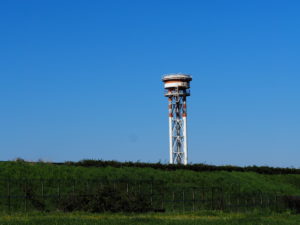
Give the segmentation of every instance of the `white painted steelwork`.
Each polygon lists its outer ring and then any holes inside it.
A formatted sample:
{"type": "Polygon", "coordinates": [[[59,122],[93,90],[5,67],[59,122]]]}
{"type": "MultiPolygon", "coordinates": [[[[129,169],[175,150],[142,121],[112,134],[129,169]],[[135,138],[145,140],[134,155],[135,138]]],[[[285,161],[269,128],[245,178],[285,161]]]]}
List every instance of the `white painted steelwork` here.
{"type": "Polygon", "coordinates": [[[186,74],[170,74],[163,77],[164,87],[166,91],[165,96],[168,97],[169,103],[169,148],[170,164],[182,164],[187,165],[188,159],[188,154],[187,131],[187,116],[186,97],[191,95],[189,90],[190,86],[191,76],[186,74]]]}
{"type": "Polygon", "coordinates": [[[186,82],[179,82],[175,81],[177,82],[166,82],[164,86],[166,88],[174,88],[181,87],[188,88],[188,83],[186,82]]]}

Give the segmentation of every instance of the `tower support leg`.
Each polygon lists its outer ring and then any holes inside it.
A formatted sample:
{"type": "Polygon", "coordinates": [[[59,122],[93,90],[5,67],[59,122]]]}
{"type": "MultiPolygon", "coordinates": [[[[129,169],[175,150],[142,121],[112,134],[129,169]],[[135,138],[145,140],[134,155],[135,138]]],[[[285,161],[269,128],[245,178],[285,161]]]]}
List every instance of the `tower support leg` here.
{"type": "Polygon", "coordinates": [[[172,164],[173,164],[174,160],[173,162],[173,125],[172,127],[173,122],[173,118],[169,116],[169,157],[170,155],[169,163],[172,164]]]}

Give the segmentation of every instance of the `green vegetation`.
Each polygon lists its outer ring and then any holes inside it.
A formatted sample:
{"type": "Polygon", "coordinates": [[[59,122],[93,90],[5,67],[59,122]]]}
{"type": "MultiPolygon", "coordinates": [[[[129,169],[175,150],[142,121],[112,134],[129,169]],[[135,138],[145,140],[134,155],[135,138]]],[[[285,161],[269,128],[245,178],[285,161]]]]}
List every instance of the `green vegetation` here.
{"type": "Polygon", "coordinates": [[[262,213],[228,213],[205,211],[205,212],[189,214],[163,214],[159,213],[153,214],[98,214],[76,213],[38,213],[24,214],[0,215],[0,225],[39,225],[41,224],[46,225],[90,225],[168,225],[180,225],[184,224],[189,225],[300,225],[300,216],[292,215],[288,213],[280,214],[271,214],[266,212],[262,213]]]}
{"type": "Polygon", "coordinates": [[[300,169],[290,168],[284,168],[263,166],[257,167],[259,166],[253,166],[241,167],[228,165],[222,166],[218,166],[203,164],[190,164],[186,165],[174,164],[149,163],[135,162],[120,162],[114,161],[92,160],[82,160],[78,162],[55,163],[58,165],[64,165],[62,164],[69,165],[77,166],[92,167],[103,167],[110,166],[119,168],[122,167],[128,167],[147,168],[151,168],[170,171],[181,169],[182,170],[189,170],[199,172],[225,171],[232,172],[232,171],[241,172],[253,172],[263,174],[300,174],[300,169]]]}
{"type": "Polygon", "coordinates": [[[0,162],[0,211],[11,212],[21,211],[26,212],[37,210],[42,211],[54,211],[58,210],[68,212],[78,211],[95,212],[188,212],[204,210],[245,211],[260,209],[269,209],[275,211],[283,211],[288,208],[300,212],[300,198],[288,198],[284,196],[295,196],[300,195],[300,174],[287,174],[244,172],[232,170],[223,170],[217,169],[213,171],[196,171],[180,166],[176,169],[166,170],[167,166],[158,164],[153,168],[153,164],[149,164],[149,168],[144,166],[147,164],[106,162],[100,161],[85,161],[74,163],[57,164],[38,162],[27,162],[20,160],[13,162],[0,162]]]}
{"type": "Polygon", "coordinates": [[[0,180],[3,181],[7,179],[13,180],[36,179],[49,179],[74,180],[100,180],[105,181],[112,180],[135,181],[144,180],[153,181],[157,183],[161,182],[172,185],[175,184],[177,188],[183,188],[220,186],[228,188],[237,187],[240,192],[247,193],[260,191],[266,193],[273,193],[273,192],[290,195],[300,195],[300,174],[265,174],[253,172],[225,171],[207,171],[197,172],[192,170],[182,169],[171,170],[157,169],[146,167],[141,168],[134,166],[120,166],[122,167],[104,166],[99,167],[93,166],[89,167],[66,164],[57,165],[50,163],[41,163],[43,162],[34,163],[18,161],[19,162],[0,162],[0,180]]]}

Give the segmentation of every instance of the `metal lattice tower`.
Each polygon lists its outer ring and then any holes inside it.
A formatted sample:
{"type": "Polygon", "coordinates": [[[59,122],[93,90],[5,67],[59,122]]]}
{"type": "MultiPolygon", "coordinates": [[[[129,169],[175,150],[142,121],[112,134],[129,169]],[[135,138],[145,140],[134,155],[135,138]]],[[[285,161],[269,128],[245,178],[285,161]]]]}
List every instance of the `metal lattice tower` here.
{"type": "Polygon", "coordinates": [[[169,105],[169,144],[170,164],[182,164],[187,165],[188,157],[187,132],[187,116],[186,97],[190,95],[190,82],[193,78],[189,75],[183,74],[168,74],[163,77],[164,87],[166,91],[165,96],[168,97],[169,105]]]}

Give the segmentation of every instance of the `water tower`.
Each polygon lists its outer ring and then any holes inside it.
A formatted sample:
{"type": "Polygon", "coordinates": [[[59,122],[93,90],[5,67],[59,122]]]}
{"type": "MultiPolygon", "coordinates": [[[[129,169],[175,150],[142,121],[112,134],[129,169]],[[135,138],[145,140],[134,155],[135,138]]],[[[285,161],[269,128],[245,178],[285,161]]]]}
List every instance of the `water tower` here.
{"type": "Polygon", "coordinates": [[[187,165],[188,159],[187,129],[187,114],[186,97],[190,95],[190,82],[193,78],[189,75],[185,74],[169,74],[164,76],[162,80],[164,83],[165,92],[165,96],[168,97],[169,105],[169,144],[170,164],[182,164],[187,165]]]}

